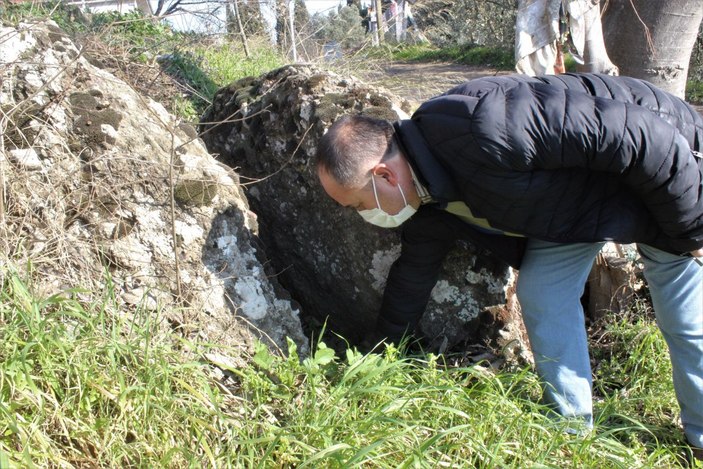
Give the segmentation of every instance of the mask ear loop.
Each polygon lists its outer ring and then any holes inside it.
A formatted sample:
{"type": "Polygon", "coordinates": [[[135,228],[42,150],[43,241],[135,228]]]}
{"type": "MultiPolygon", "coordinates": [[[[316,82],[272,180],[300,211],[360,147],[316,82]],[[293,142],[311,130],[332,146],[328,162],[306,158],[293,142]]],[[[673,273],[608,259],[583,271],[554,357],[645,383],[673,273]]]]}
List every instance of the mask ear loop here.
{"type": "Polygon", "coordinates": [[[372,174],[372,185],[375,198],[377,205],[378,208],[381,209],[379,200],[377,194],[377,193],[374,176],[376,175],[374,174],[372,174]]]}
{"type": "MultiPolygon", "coordinates": [[[[380,203],[378,198],[377,193],[374,176],[376,175],[372,173],[372,185],[376,202],[377,203],[377,207],[381,210],[380,203]]],[[[408,204],[401,186],[398,182],[398,187],[401,194],[401,196],[404,202],[404,206],[407,206],[408,204]]]]}
{"type": "Polygon", "coordinates": [[[404,206],[407,206],[408,204],[403,192],[402,188],[400,184],[401,183],[398,183],[398,187],[399,189],[404,202],[404,206]]]}

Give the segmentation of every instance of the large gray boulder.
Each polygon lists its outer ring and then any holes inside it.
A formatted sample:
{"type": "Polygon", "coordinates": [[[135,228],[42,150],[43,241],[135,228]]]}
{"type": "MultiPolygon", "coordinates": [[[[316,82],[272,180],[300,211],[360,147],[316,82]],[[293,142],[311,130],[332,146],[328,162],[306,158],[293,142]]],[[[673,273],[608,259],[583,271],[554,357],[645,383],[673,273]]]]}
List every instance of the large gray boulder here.
{"type": "MultiPolygon", "coordinates": [[[[251,206],[258,217],[261,239],[271,260],[270,271],[302,306],[305,316],[314,327],[323,324],[352,342],[360,341],[373,327],[389,268],[400,252],[399,230],[380,229],[365,223],[353,210],[341,208],[325,195],[317,180],[314,157],[317,143],[328,127],[340,116],[347,113],[362,113],[392,120],[407,116],[409,104],[386,91],[371,87],[350,77],[344,77],[307,65],[286,66],[258,78],[241,79],[218,92],[211,107],[202,118],[201,135],[210,151],[219,155],[219,160],[238,170],[251,206]]],[[[513,276],[509,268],[465,243],[450,253],[418,331],[436,346],[452,347],[464,341],[474,344],[489,341],[501,346],[512,343],[524,350],[521,324],[511,288],[513,276]]]]}
{"type": "Polygon", "coordinates": [[[0,121],[2,132],[0,151],[0,283],[7,268],[32,267],[21,275],[29,277],[37,295],[54,295],[76,286],[101,295],[107,288],[114,294],[119,310],[126,313],[139,307],[177,328],[182,333],[216,343],[249,350],[256,336],[274,346],[285,348],[287,336],[295,340],[304,354],[308,344],[301,328],[297,307],[290,302],[274,278],[268,277],[260,260],[262,254],[254,244],[257,229],[256,216],[250,211],[236,173],[210,156],[192,127],[183,125],[156,102],[135,92],[129,85],[90,63],[66,36],[52,22],[0,28],[0,121]]]}

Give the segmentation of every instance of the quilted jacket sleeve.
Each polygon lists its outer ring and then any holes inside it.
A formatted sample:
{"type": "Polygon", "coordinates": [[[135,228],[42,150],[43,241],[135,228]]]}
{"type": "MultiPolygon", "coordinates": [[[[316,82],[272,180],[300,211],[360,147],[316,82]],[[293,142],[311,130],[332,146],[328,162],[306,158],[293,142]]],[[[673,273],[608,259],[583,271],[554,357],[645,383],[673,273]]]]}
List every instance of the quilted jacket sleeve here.
{"type": "Polygon", "coordinates": [[[521,238],[481,233],[447,212],[430,207],[423,207],[404,225],[401,255],[392,267],[388,277],[375,335],[370,340],[374,345],[385,337],[395,343],[407,332],[412,333],[425,310],[432,290],[436,283],[442,263],[447,253],[453,246],[455,240],[460,238],[493,253],[496,257],[509,265],[518,268],[526,246],[526,238],[521,238]]]}
{"type": "Polygon", "coordinates": [[[614,174],[641,199],[664,233],[676,241],[676,248],[682,252],[693,250],[703,246],[703,204],[699,163],[688,142],[675,127],[641,106],[592,96],[585,93],[542,84],[522,83],[507,89],[497,88],[483,95],[476,105],[470,124],[470,131],[481,154],[472,156],[472,162],[488,170],[522,172],[576,168],[614,174]]]}
{"type": "Polygon", "coordinates": [[[421,208],[403,227],[401,255],[392,266],[388,276],[381,309],[376,326],[376,334],[380,339],[384,338],[397,343],[405,333],[412,333],[425,310],[432,290],[437,281],[442,262],[456,239],[456,233],[441,221],[441,217],[436,210],[421,208]]]}

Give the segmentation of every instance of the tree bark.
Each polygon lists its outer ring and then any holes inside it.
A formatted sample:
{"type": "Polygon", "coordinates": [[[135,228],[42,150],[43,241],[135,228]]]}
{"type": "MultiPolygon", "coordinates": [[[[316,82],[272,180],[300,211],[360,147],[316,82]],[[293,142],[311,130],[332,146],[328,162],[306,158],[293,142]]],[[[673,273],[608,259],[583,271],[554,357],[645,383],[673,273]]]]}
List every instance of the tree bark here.
{"type": "Polygon", "coordinates": [[[295,64],[298,60],[296,43],[295,42],[295,0],[290,0],[288,8],[289,14],[289,28],[291,47],[293,61],[295,64]]]}
{"type": "Polygon", "coordinates": [[[288,27],[288,11],[287,0],[276,0],[276,31],[278,46],[280,51],[285,52],[288,47],[288,41],[289,37],[287,33],[288,27]]]}
{"type": "Polygon", "coordinates": [[[699,0],[671,0],[663,1],[641,0],[610,0],[603,13],[603,26],[606,46],[611,59],[620,69],[620,74],[644,79],[680,97],[684,96],[690,56],[703,16],[703,2],[699,0]]]}
{"type": "MultiPolygon", "coordinates": [[[[579,44],[583,50],[582,56],[584,61],[583,65],[577,65],[577,70],[585,72],[598,73],[603,73],[611,75],[619,75],[618,67],[613,64],[606,50],[602,28],[600,8],[597,3],[590,8],[584,11],[580,11],[582,20],[582,28],[578,28],[582,34],[578,36],[579,40],[579,44]]],[[[571,35],[574,40],[577,37],[575,33],[576,28],[571,27],[571,35]]],[[[569,4],[575,6],[575,1],[569,4]]]]}
{"type": "Polygon", "coordinates": [[[377,25],[378,43],[381,44],[384,40],[384,27],[382,9],[382,4],[381,0],[375,0],[375,9],[377,20],[377,25]]]}

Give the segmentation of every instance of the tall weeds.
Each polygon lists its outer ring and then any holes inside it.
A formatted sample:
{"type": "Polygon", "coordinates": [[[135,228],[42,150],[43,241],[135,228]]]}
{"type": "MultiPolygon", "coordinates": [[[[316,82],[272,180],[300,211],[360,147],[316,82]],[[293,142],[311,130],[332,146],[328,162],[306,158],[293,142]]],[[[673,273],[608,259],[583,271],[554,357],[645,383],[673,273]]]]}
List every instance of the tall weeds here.
{"type": "Polygon", "coordinates": [[[608,330],[610,345],[629,349],[627,370],[614,370],[605,358],[598,377],[603,395],[597,404],[597,429],[577,435],[567,433],[568,422],[552,421],[546,408],[538,404],[541,387],[529,368],[497,372],[480,364],[455,368],[436,355],[410,357],[391,347],[383,354],[363,355],[351,349],[340,357],[320,342],[311,356],[301,361],[292,342],[285,358],[260,345],[247,366],[235,366],[220,347],[215,354],[213,344],[188,342],[171,334],[152,313],[122,314],[114,305],[109,282],[99,301],[85,303],[85,292],[74,290],[39,299],[17,274],[5,269],[0,276],[0,338],[0,460],[4,467],[354,467],[582,467],[615,468],[681,466],[685,452],[675,420],[676,408],[666,380],[666,360],[661,354],[659,334],[648,320],[628,326],[617,324],[608,330]],[[648,389],[653,382],[664,382],[656,395],[648,389]],[[645,398],[649,404],[645,412],[636,404],[645,398]],[[607,389],[618,379],[618,389],[607,389]]]}

